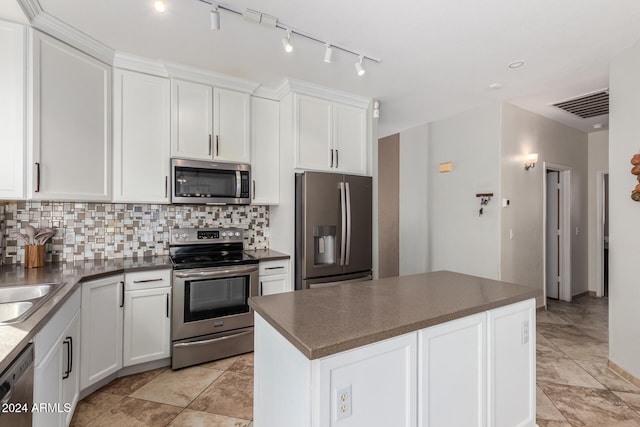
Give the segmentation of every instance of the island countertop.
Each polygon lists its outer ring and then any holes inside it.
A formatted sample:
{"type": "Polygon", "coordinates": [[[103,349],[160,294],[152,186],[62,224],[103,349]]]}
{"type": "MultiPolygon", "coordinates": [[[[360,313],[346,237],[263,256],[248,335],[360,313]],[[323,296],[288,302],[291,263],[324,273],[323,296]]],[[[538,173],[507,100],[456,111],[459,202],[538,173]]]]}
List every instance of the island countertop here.
{"type": "Polygon", "coordinates": [[[524,286],[447,271],[440,271],[414,275],[389,278],[250,298],[249,303],[253,309],[309,359],[316,359],[456,319],[540,296],[540,290],[524,286]]]}

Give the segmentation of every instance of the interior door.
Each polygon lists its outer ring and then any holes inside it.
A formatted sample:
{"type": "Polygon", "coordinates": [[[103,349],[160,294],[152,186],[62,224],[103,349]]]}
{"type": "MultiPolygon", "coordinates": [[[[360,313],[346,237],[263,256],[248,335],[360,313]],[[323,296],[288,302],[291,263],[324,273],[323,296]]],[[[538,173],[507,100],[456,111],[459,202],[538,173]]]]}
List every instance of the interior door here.
{"type": "Polygon", "coordinates": [[[347,200],[347,214],[350,214],[350,220],[348,219],[347,241],[345,247],[346,251],[345,258],[345,273],[366,271],[371,269],[372,251],[372,177],[345,175],[346,194],[347,200]]]}
{"type": "Polygon", "coordinates": [[[547,189],[546,193],[547,211],[546,242],[546,294],[548,298],[559,299],[559,279],[560,275],[559,250],[560,240],[559,231],[560,203],[559,171],[547,171],[547,189]]]}
{"type": "Polygon", "coordinates": [[[344,268],[341,264],[343,225],[343,203],[342,179],[343,175],[338,174],[311,172],[305,172],[302,179],[302,191],[301,198],[302,208],[303,256],[302,279],[342,274],[344,268]]]}

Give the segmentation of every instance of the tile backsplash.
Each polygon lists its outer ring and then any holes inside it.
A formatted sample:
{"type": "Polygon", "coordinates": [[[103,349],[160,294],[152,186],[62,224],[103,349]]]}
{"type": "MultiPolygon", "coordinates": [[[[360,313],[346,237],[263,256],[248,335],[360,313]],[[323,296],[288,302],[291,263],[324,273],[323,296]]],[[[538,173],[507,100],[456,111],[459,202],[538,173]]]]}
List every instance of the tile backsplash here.
{"type": "Polygon", "coordinates": [[[169,251],[169,233],[171,229],[183,227],[242,227],[244,231],[245,249],[259,249],[269,247],[264,231],[268,224],[269,210],[267,206],[225,206],[129,204],[19,201],[0,203],[0,259],[5,264],[21,264],[24,260],[24,245],[9,235],[14,229],[24,233],[24,225],[29,224],[37,228],[50,227],[55,230],[55,236],[47,243],[46,262],[53,262],[168,255],[169,251]]]}

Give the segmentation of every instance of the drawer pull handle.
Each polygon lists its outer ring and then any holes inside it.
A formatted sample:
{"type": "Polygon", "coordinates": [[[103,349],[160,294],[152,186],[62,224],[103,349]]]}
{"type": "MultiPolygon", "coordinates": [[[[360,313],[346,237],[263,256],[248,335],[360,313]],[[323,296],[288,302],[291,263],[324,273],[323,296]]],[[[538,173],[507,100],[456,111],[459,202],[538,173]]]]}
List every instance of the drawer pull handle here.
{"type": "Polygon", "coordinates": [[[141,283],[148,283],[161,281],[164,279],[160,278],[156,278],[158,279],[152,279],[138,280],[134,280],[133,282],[134,284],[141,283]]]}
{"type": "Polygon", "coordinates": [[[265,270],[270,270],[283,269],[286,267],[282,266],[278,266],[276,267],[266,267],[265,270]]]}

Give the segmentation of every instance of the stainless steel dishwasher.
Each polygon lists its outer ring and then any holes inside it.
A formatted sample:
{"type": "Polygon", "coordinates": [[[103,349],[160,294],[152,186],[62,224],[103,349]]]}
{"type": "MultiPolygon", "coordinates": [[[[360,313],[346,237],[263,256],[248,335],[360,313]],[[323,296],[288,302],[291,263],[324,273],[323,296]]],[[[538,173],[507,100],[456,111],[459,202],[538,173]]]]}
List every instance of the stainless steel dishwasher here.
{"type": "Polygon", "coordinates": [[[23,427],[30,427],[32,423],[33,385],[34,363],[34,355],[33,344],[28,344],[26,348],[16,357],[10,365],[0,376],[0,426],[23,427]]]}

